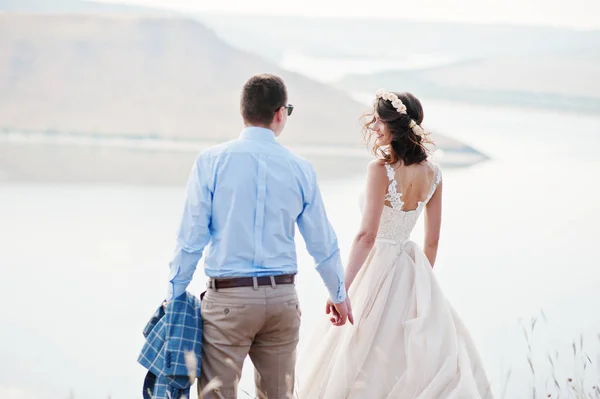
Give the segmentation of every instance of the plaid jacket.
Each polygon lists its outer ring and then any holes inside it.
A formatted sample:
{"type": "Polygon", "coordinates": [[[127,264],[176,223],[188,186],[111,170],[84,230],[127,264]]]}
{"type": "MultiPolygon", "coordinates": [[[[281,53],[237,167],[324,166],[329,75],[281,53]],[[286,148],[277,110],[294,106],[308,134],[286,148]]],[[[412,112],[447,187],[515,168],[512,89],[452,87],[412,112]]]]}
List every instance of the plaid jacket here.
{"type": "Polygon", "coordinates": [[[166,309],[161,305],[150,319],[143,331],[146,341],[138,358],[138,362],[149,371],[144,381],[143,394],[144,399],[176,399],[184,396],[189,398],[189,391],[192,383],[189,376],[199,377],[201,367],[202,321],[200,307],[200,300],[189,293],[185,293],[167,303],[166,309]],[[188,371],[185,360],[185,352],[191,352],[191,357],[196,359],[196,369],[188,371]]]}

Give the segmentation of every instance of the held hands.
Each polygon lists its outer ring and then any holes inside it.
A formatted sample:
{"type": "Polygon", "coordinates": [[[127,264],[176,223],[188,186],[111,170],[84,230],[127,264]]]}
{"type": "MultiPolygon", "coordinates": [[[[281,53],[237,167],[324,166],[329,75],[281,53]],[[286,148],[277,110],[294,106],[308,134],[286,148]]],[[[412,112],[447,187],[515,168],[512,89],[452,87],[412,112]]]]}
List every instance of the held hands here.
{"type": "Polygon", "coordinates": [[[338,304],[334,304],[329,298],[326,304],[326,314],[331,315],[330,320],[333,325],[338,326],[342,326],[348,321],[352,324],[354,324],[354,320],[350,300],[348,296],[345,301],[338,304]]]}

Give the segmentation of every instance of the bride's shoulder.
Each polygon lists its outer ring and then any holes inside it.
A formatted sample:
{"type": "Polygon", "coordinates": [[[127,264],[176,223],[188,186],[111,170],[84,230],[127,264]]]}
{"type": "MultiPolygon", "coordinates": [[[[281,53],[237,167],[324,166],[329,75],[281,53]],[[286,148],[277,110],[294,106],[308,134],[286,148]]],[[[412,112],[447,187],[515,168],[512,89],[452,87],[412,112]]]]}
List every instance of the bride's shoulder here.
{"type": "Polygon", "coordinates": [[[435,170],[437,170],[441,169],[440,164],[436,162],[429,158],[424,163],[429,167],[435,170]]]}
{"type": "Polygon", "coordinates": [[[377,160],[370,161],[367,167],[367,179],[370,181],[383,181],[387,182],[389,177],[388,172],[388,165],[385,161],[380,159],[375,159],[377,160]]]}
{"type": "Polygon", "coordinates": [[[422,178],[428,181],[432,181],[435,189],[442,179],[442,170],[439,164],[433,161],[427,160],[423,165],[423,173],[421,174],[422,178]]]}
{"type": "Polygon", "coordinates": [[[428,160],[426,161],[430,169],[438,178],[439,179],[440,178],[442,173],[442,169],[440,165],[434,161],[428,160]]]}
{"type": "Polygon", "coordinates": [[[375,174],[382,174],[386,175],[387,173],[387,164],[384,160],[380,159],[376,159],[369,162],[367,168],[368,173],[370,174],[374,173],[375,174]]]}

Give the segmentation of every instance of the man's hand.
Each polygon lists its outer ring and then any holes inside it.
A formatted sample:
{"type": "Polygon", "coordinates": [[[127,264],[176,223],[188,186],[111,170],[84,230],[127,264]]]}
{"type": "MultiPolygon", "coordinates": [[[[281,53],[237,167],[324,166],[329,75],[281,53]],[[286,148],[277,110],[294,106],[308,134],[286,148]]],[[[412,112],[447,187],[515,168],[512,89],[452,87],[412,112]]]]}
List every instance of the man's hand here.
{"type": "Polygon", "coordinates": [[[331,315],[330,320],[333,325],[338,326],[342,326],[348,321],[352,324],[354,324],[354,320],[350,300],[348,296],[345,301],[338,304],[334,304],[329,298],[326,305],[326,313],[331,315]]]}

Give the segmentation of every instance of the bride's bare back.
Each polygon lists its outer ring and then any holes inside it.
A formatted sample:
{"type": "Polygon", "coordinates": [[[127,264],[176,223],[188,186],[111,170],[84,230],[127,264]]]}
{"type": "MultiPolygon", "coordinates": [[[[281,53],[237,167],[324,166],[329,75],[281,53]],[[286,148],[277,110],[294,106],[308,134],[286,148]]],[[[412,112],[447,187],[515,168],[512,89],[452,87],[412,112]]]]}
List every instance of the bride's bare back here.
{"type": "Polygon", "coordinates": [[[399,209],[405,212],[415,211],[423,204],[428,201],[434,187],[437,183],[438,168],[428,161],[423,163],[406,166],[401,164],[397,165],[391,165],[387,168],[388,178],[390,178],[390,182],[395,182],[395,188],[399,201],[396,206],[392,206],[392,202],[394,194],[390,192],[390,186],[388,186],[385,205],[399,209]]]}

